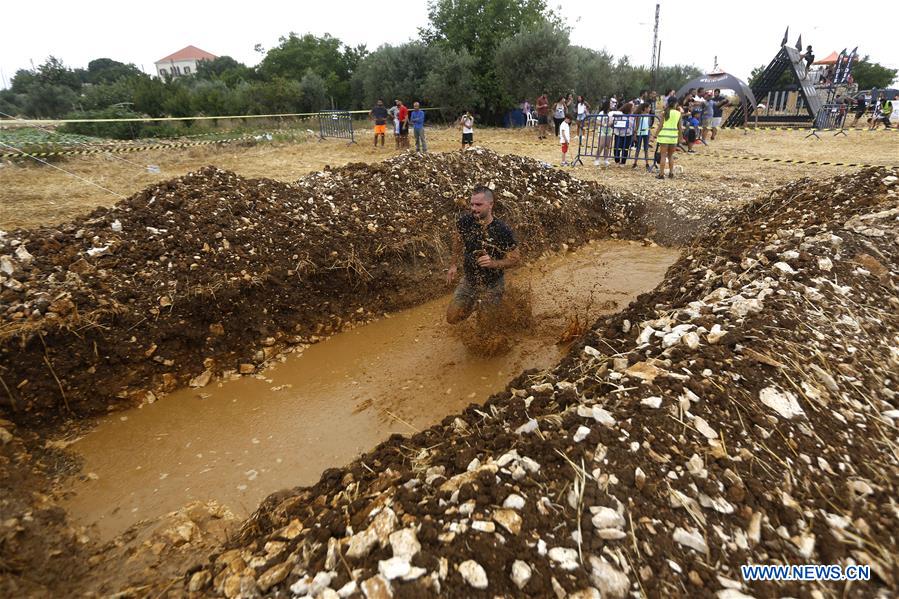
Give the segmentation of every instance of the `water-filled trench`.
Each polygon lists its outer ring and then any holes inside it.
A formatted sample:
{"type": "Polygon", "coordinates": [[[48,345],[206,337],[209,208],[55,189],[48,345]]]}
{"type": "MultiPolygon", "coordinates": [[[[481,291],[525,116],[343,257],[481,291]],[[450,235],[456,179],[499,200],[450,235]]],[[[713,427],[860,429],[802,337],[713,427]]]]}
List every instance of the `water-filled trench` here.
{"type": "Polygon", "coordinates": [[[678,255],[678,250],[620,241],[600,241],[563,255],[549,255],[508,274],[506,284],[530,291],[534,326],[515,335],[510,351],[490,358],[474,354],[443,318],[448,296],[335,335],[286,359],[258,375],[214,383],[200,389],[182,389],[156,402],[105,417],[88,433],[69,447],[83,458],[85,476],[72,481],[65,505],[75,523],[94,526],[103,539],[114,536],[135,522],[167,513],[193,500],[215,499],[241,516],[248,515],[266,495],[283,488],[316,483],[323,470],[345,464],[394,433],[411,434],[503,389],[507,382],[525,369],[552,367],[567,349],[556,343],[576,313],[582,321],[622,309],[639,294],[655,288],[678,255]]]}

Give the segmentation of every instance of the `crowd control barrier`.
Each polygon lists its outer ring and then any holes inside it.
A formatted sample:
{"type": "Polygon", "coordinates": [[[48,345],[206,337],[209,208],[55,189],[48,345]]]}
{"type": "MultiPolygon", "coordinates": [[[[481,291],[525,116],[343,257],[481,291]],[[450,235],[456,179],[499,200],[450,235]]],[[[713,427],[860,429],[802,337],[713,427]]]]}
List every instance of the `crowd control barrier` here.
{"type": "Polygon", "coordinates": [[[572,164],[583,164],[583,158],[593,158],[595,163],[603,160],[612,161],[618,164],[625,164],[632,160],[635,164],[641,161],[649,168],[654,162],[655,149],[649,147],[651,134],[657,125],[658,115],[649,114],[622,114],[616,115],[590,114],[585,117],[578,141],[578,152],[572,164]]]}

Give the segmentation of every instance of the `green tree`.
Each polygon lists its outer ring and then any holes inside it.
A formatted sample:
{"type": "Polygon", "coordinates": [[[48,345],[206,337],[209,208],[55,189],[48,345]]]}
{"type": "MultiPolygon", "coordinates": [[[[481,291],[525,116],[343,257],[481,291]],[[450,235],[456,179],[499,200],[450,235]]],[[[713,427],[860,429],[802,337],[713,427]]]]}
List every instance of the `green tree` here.
{"type": "Polygon", "coordinates": [[[328,97],[326,86],[324,80],[318,75],[310,70],[303,77],[299,82],[299,95],[298,99],[300,112],[315,112],[327,107],[328,97]]]}
{"type": "Polygon", "coordinates": [[[83,88],[79,103],[83,109],[89,111],[103,109],[118,104],[129,103],[133,103],[134,91],[134,83],[128,79],[121,79],[116,82],[87,85],[83,88]]]}
{"type": "Polygon", "coordinates": [[[890,69],[876,62],[871,62],[869,56],[866,56],[852,66],[852,75],[860,89],[869,89],[876,88],[883,89],[889,87],[896,78],[897,73],[897,69],[890,69]]]}
{"type": "Polygon", "coordinates": [[[45,83],[41,82],[33,85],[25,96],[23,108],[25,114],[32,117],[43,118],[58,118],[72,111],[75,107],[77,100],[77,95],[71,88],[65,85],[45,83]]]}
{"type": "Polygon", "coordinates": [[[107,58],[100,58],[90,61],[88,65],[86,79],[88,83],[98,84],[99,83],[112,83],[124,79],[139,77],[147,77],[133,64],[127,64],[107,58]]]}
{"type": "Polygon", "coordinates": [[[74,91],[78,91],[82,85],[81,77],[72,70],[66,67],[62,61],[51,55],[45,62],[37,67],[36,72],[36,78],[37,82],[52,86],[65,86],[74,91]]]}
{"type": "Polygon", "coordinates": [[[372,107],[377,99],[383,99],[387,105],[392,105],[394,99],[401,99],[408,103],[421,98],[432,63],[432,54],[427,46],[420,42],[411,42],[398,46],[383,45],[361,61],[354,75],[353,87],[360,95],[362,107],[372,107]]]}
{"type": "Polygon", "coordinates": [[[464,49],[457,51],[446,48],[436,48],[431,52],[432,57],[429,71],[425,79],[423,90],[423,99],[426,104],[433,107],[440,107],[444,117],[453,117],[468,109],[472,109],[479,104],[480,98],[475,87],[474,70],[474,58],[464,49]]]}
{"type": "Polygon", "coordinates": [[[172,84],[167,84],[163,81],[157,78],[139,80],[134,84],[133,97],[134,107],[136,111],[155,117],[165,116],[165,102],[169,92],[167,87],[172,84]]]}
{"type": "MultiPolygon", "coordinates": [[[[586,97],[593,110],[598,110],[600,100],[615,93],[616,87],[614,56],[605,51],[598,52],[584,47],[573,46],[572,51],[575,62],[575,74],[573,82],[575,93],[586,97]]],[[[537,95],[532,92],[531,97],[537,95]]]]}
{"type": "Polygon", "coordinates": [[[444,44],[456,51],[467,50],[474,60],[475,85],[482,102],[482,111],[498,118],[505,110],[511,100],[499,84],[495,67],[495,54],[501,42],[516,35],[524,28],[532,28],[546,21],[550,21],[561,28],[561,22],[547,7],[545,0],[428,0],[429,25],[419,31],[424,42],[430,45],[444,44]]]}
{"type": "Polygon", "coordinates": [[[255,74],[253,70],[229,56],[222,56],[211,60],[205,60],[198,62],[197,67],[196,78],[206,80],[220,80],[229,86],[233,86],[242,81],[250,81],[255,78],[255,74]]]}
{"type": "MultiPolygon", "coordinates": [[[[784,90],[798,85],[795,76],[790,69],[786,69],[778,79],[773,89],[778,90],[784,90]]],[[[762,74],[767,67],[765,66],[759,66],[751,71],[748,83],[750,87],[756,86],[762,74]]]]}
{"type": "Polygon", "coordinates": [[[503,41],[496,50],[495,61],[496,74],[502,90],[515,103],[538,94],[545,90],[549,92],[552,100],[570,91],[575,81],[576,65],[576,57],[569,43],[568,32],[551,23],[545,21],[530,28],[524,28],[513,36],[503,41]]]}
{"type": "Polygon", "coordinates": [[[287,79],[297,79],[300,75],[310,70],[324,81],[328,93],[337,105],[347,105],[350,101],[350,80],[357,63],[366,53],[364,45],[351,48],[345,47],[339,39],[326,34],[320,37],[310,34],[300,36],[292,32],[288,36],[280,38],[278,46],[269,50],[258,67],[259,73],[267,80],[273,80],[277,77],[287,79]]]}
{"type": "Polygon", "coordinates": [[[691,65],[673,65],[659,68],[656,74],[656,79],[655,89],[662,94],[666,93],[669,89],[679,90],[681,86],[690,80],[700,76],[702,73],[699,69],[691,65]]]}

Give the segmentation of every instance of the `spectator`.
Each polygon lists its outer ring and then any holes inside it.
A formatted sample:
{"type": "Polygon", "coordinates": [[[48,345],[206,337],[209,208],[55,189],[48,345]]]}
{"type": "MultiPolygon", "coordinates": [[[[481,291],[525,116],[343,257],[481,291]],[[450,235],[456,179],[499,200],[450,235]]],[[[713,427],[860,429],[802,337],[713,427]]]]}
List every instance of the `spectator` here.
{"type": "Polygon", "coordinates": [[[612,132],[610,119],[612,118],[610,104],[610,100],[605,100],[597,116],[597,123],[598,127],[597,134],[598,138],[597,145],[597,155],[594,160],[594,166],[600,166],[602,158],[606,167],[610,164],[609,158],[612,140],[612,132]]]}
{"type": "Polygon", "coordinates": [[[656,107],[658,100],[658,93],[655,91],[650,91],[648,96],[648,100],[649,106],[648,113],[654,115],[656,114],[656,107]]]}
{"type": "Polygon", "coordinates": [[[392,107],[388,111],[389,115],[393,122],[393,127],[395,139],[395,144],[398,149],[399,147],[400,124],[398,116],[400,100],[397,99],[392,107]]]}
{"type": "Polygon", "coordinates": [[[531,114],[531,106],[528,100],[526,99],[522,102],[521,107],[525,119],[526,124],[531,114]]]}
{"type": "Polygon", "coordinates": [[[569,93],[566,99],[566,114],[571,116],[572,121],[574,121],[576,117],[576,110],[577,106],[573,94],[569,93]]]}
{"type": "Polygon", "coordinates": [[[688,153],[695,153],[692,146],[699,141],[698,131],[701,123],[695,114],[685,111],[683,119],[684,121],[684,136],[685,136],[688,148],[688,153]]]}
{"type": "Polygon", "coordinates": [[[618,100],[615,95],[614,93],[609,100],[609,106],[610,110],[617,110],[618,104],[618,100]]]}
{"type": "Polygon", "coordinates": [[[650,134],[653,118],[649,111],[650,104],[648,100],[639,105],[635,111],[636,116],[634,131],[634,144],[635,148],[634,161],[632,168],[636,168],[640,159],[639,156],[641,145],[644,150],[644,161],[648,170],[652,169],[648,157],[648,151],[650,138],[650,134]]]}
{"type": "Polygon", "coordinates": [[[867,109],[867,104],[868,98],[866,94],[860,94],[856,102],[856,107],[855,118],[852,124],[853,128],[857,124],[859,120],[863,117],[867,109]]]}
{"type": "Polygon", "coordinates": [[[469,109],[461,118],[459,122],[462,132],[462,150],[464,150],[467,144],[470,148],[473,144],[473,130],[474,118],[469,109]]]}
{"type": "Polygon", "coordinates": [[[548,127],[548,123],[549,105],[547,92],[545,92],[537,98],[536,105],[538,124],[538,139],[544,139],[547,137],[548,127]]]}
{"type": "Polygon", "coordinates": [[[570,139],[570,130],[571,116],[570,114],[566,114],[564,119],[559,128],[559,139],[561,146],[562,159],[561,166],[568,166],[567,155],[569,149],[570,139]]]}
{"type": "Polygon", "coordinates": [[[554,104],[553,115],[555,135],[559,136],[559,128],[565,117],[567,108],[566,100],[564,96],[560,96],[556,103],[554,104]]]}
{"type": "Polygon", "coordinates": [[[682,138],[683,128],[680,112],[677,108],[676,98],[670,96],[667,101],[665,110],[658,126],[657,137],[657,145],[660,149],[659,162],[660,171],[657,178],[664,179],[666,161],[669,168],[669,178],[674,178],[674,172],[673,157],[675,149],[682,138]]]}
{"type": "Polygon", "coordinates": [[[409,119],[413,127],[416,146],[416,152],[420,152],[427,153],[427,146],[424,129],[425,113],[420,107],[420,103],[416,101],[413,105],[413,110],[410,114],[409,119]]]}
{"type": "Polygon", "coordinates": [[[703,143],[707,143],[708,133],[711,127],[714,116],[714,111],[715,103],[714,98],[711,92],[707,92],[702,104],[701,123],[702,128],[701,137],[703,143]]]}
{"type": "Polygon", "coordinates": [[[612,122],[614,137],[614,162],[623,166],[626,164],[630,147],[633,141],[634,129],[634,119],[629,117],[633,109],[633,105],[629,102],[623,105],[621,111],[612,122]]]}
{"type": "Polygon", "coordinates": [[[713,107],[712,119],[711,124],[712,129],[711,140],[715,140],[723,118],[723,108],[730,103],[729,99],[721,95],[721,89],[715,89],[714,94],[711,100],[713,107]]]}
{"type": "Polygon", "coordinates": [[[388,116],[388,111],[384,106],[383,100],[379,99],[370,112],[370,116],[374,124],[374,144],[377,148],[379,136],[380,137],[381,147],[384,147],[386,127],[388,116]]]}
{"type": "Polygon", "coordinates": [[[408,118],[409,116],[409,110],[400,99],[398,107],[398,118],[400,126],[398,141],[398,148],[408,148],[409,146],[408,132],[409,122],[408,118]]]}
{"type": "Polygon", "coordinates": [[[587,115],[589,114],[590,106],[583,96],[578,96],[576,108],[577,130],[578,137],[582,136],[582,131],[587,115]]]}

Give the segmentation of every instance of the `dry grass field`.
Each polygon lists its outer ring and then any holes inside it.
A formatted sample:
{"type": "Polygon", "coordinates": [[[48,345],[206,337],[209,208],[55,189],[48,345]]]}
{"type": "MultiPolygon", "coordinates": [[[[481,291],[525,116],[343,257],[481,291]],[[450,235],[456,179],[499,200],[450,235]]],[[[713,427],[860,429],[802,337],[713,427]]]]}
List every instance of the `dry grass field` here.
{"type": "MultiPolygon", "coordinates": [[[[285,142],[264,142],[251,146],[234,145],[193,147],[121,154],[99,154],[68,157],[53,164],[69,173],[33,162],[1,163],[0,168],[0,226],[1,230],[57,224],[99,206],[108,206],[150,184],[176,177],[206,165],[214,165],[246,176],[291,181],[307,173],[352,162],[375,162],[396,154],[391,138],[386,148],[373,148],[368,131],[362,131],[357,145],[349,145],[340,140],[285,142]],[[146,165],[159,165],[160,173],[147,173],[146,165]],[[83,179],[107,189],[101,190],[83,179]]],[[[820,139],[805,139],[804,131],[724,132],[708,147],[698,147],[696,155],[681,155],[684,176],[678,180],[661,182],[646,174],[642,168],[598,168],[590,164],[573,168],[576,177],[599,181],[612,187],[652,193],[664,187],[664,195],[699,195],[711,201],[733,201],[752,197],[801,177],[821,178],[847,171],[852,167],[789,164],[711,157],[711,153],[737,156],[887,165],[899,165],[899,133],[882,131],[850,131],[846,137],[823,133],[820,139]]],[[[526,155],[557,165],[561,159],[556,139],[538,141],[533,130],[476,129],[475,144],[501,153],[526,155]]],[[[454,128],[432,128],[428,130],[429,151],[442,152],[459,149],[459,132],[454,128]]]]}

